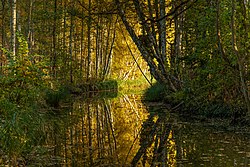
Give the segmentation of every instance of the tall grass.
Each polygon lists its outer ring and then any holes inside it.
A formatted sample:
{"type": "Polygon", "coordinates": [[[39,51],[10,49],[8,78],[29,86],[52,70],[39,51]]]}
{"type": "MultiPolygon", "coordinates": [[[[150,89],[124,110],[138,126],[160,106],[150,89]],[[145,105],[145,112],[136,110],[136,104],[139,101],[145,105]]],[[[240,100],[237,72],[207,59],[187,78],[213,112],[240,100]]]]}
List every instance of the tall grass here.
{"type": "MultiPolygon", "coordinates": [[[[137,78],[133,80],[125,80],[127,81],[122,80],[118,80],[119,91],[120,93],[124,93],[141,94],[142,93],[151,86],[146,80],[144,77],[140,77],[138,78],[137,78]]],[[[153,83],[155,82],[154,80],[153,83]]]]}
{"type": "Polygon", "coordinates": [[[13,166],[17,166],[21,161],[25,161],[25,155],[33,151],[34,147],[38,145],[44,141],[46,132],[45,131],[45,124],[44,113],[38,110],[37,106],[33,105],[27,106],[22,108],[19,106],[5,99],[0,101],[1,112],[0,133],[0,146],[1,144],[0,150],[5,154],[0,156],[0,161],[2,158],[2,165],[7,163],[9,165],[13,166]]]}

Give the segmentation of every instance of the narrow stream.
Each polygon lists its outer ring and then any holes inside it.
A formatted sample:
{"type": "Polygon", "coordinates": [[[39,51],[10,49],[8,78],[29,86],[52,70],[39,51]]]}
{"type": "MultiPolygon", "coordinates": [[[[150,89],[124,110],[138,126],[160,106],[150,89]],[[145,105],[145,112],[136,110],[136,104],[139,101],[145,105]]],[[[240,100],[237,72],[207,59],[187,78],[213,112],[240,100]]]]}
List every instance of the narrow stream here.
{"type": "MultiPolygon", "coordinates": [[[[146,106],[142,104],[139,95],[123,95],[114,99],[76,99],[70,104],[65,104],[62,108],[62,112],[56,115],[52,115],[47,128],[48,130],[47,137],[43,147],[50,151],[48,154],[36,156],[40,158],[31,160],[29,163],[36,166],[43,164],[46,158],[46,166],[77,166],[84,167],[105,166],[109,167],[116,166],[153,166],[171,166],[169,167],[181,166],[196,167],[201,166],[224,167],[239,166],[246,167],[250,167],[250,132],[234,130],[229,131],[202,123],[192,123],[192,121],[181,121],[178,117],[164,109],[158,114],[149,114],[146,106]]],[[[37,155],[43,153],[33,153],[37,155]]]]}

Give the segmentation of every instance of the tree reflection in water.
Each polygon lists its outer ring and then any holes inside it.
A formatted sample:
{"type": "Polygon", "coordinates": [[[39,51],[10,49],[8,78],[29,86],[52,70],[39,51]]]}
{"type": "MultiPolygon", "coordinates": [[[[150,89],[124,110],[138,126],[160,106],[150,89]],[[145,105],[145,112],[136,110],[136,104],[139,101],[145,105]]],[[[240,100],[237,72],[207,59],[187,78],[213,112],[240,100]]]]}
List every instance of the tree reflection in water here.
{"type": "MultiPolygon", "coordinates": [[[[130,166],[130,163],[139,146],[139,141],[136,140],[142,124],[148,114],[145,107],[138,101],[138,97],[134,95],[129,96],[125,95],[123,97],[115,100],[103,99],[85,101],[87,100],[78,100],[73,103],[70,108],[67,108],[68,113],[65,117],[65,122],[62,124],[64,132],[60,133],[54,130],[53,137],[48,138],[48,141],[54,146],[54,157],[58,157],[58,161],[57,165],[62,166],[130,166]],[[132,143],[134,144],[131,150],[130,150],[132,143]],[[53,143],[51,143],[51,139],[53,139],[53,143]]],[[[57,129],[56,124],[54,129],[57,129]]]]}
{"type": "Polygon", "coordinates": [[[165,109],[161,109],[160,112],[150,114],[147,120],[143,123],[140,138],[140,147],[131,162],[132,166],[170,167],[181,166],[189,167],[198,166],[211,166],[215,167],[228,166],[250,166],[250,140],[249,131],[242,131],[242,129],[232,131],[225,129],[225,127],[220,127],[215,124],[206,123],[206,124],[190,122],[183,122],[175,115],[171,113],[171,114],[165,109]]]}
{"type": "Polygon", "coordinates": [[[171,124],[169,123],[169,119],[167,118],[168,114],[166,113],[162,113],[159,115],[155,114],[151,114],[147,120],[143,123],[141,135],[140,140],[140,147],[137,153],[133,159],[131,164],[133,165],[131,166],[137,166],[140,159],[142,159],[141,161],[141,165],[144,166],[148,165],[155,166],[168,166],[169,162],[169,157],[170,159],[168,152],[170,150],[167,144],[171,136],[171,124]]]}
{"type": "Polygon", "coordinates": [[[222,127],[209,124],[195,123],[191,121],[181,121],[177,116],[158,106],[157,112],[148,112],[146,107],[142,104],[139,96],[131,95],[124,95],[115,99],[76,99],[72,102],[67,104],[62,104],[60,110],[53,114],[43,115],[49,117],[41,125],[40,129],[44,132],[45,136],[29,139],[35,141],[31,151],[26,156],[24,153],[25,162],[27,166],[67,166],[94,167],[105,166],[110,167],[115,166],[119,167],[134,166],[157,166],[162,167],[167,166],[171,167],[180,166],[190,167],[197,166],[211,166],[215,167],[228,166],[250,166],[250,142],[249,129],[244,131],[242,129],[238,130],[229,131],[222,127]]]}

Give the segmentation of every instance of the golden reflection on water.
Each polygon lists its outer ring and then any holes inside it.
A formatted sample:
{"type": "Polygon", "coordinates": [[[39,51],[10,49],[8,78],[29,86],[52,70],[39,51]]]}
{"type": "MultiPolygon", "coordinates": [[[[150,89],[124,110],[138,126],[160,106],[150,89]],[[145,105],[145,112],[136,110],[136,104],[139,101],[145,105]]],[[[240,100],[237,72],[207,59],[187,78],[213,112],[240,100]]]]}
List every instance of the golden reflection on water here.
{"type": "MultiPolygon", "coordinates": [[[[177,114],[170,113],[162,104],[151,104],[145,108],[139,95],[123,95],[114,99],[79,99],[75,98],[66,104],[62,104],[60,109],[44,115],[44,120],[41,124],[42,135],[36,134],[39,138],[32,137],[31,139],[33,144],[29,153],[23,155],[26,157],[17,161],[25,166],[62,166],[99,167],[103,166],[112,167],[125,167],[129,166],[142,167],[156,166],[162,167],[166,166],[170,167],[183,166],[187,167],[200,166],[211,166],[215,167],[228,166],[241,166],[245,167],[250,166],[250,134],[248,128],[244,131],[237,129],[231,131],[224,128],[226,127],[213,126],[200,122],[195,123],[191,120],[178,118],[177,114]]],[[[0,159],[0,165],[9,163],[6,159],[5,153],[0,152],[0,156],[3,155],[0,159]]]]}
{"type": "Polygon", "coordinates": [[[137,167],[162,166],[167,166],[171,167],[180,166],[212,166],[216,167],[225,166],[232,166],[235,164],[242,166],[250,166],[250,158],[249,154],[250,150],[250,138],[248,134],[231,132],[210,127],[200,124],[195,124],[191,122],[183,122],[175,115],[161,108],[158,112],[148,112],[148,108],[143,105],[139,95],[123,95],[115,99],[91,99],[87,100],[77,99],[66,109],[66,114],[54,121],[53,125],[47,137],[47,145],[52,148],[51,155],[54,159],[53,164],[56,166],[64,166],[97,167],[102,166],[113,167],[139,166],[137,167]]]}
{"type": "Polygon", "coordinates": [[[63,160],[61,165],[66,166],[129,166],[132,159],[139,147],[139,135],[142,123],[144,122],[148,115],[146,108],[140,101],[140,97],[135,95],[123,95],[122,97],[110,100],[102,99],[94,101],[78,100],[74,102],[72,110],[69,114],[71,119],[69,124],[65,128],[64,142],[57,146],[60,151],[59,155],[63,160]]]}

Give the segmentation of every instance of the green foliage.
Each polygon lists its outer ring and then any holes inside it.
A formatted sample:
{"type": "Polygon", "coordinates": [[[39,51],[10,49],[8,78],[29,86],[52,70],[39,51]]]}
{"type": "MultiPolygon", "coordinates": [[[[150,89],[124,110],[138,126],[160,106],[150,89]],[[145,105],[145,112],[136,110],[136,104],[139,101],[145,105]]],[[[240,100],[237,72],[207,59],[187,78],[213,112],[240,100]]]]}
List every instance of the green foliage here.
{"type": "MultiPolygon", "coordinates": [[[[249,68],[249,56],[247,59],[245,52],[247,52],[247,45],[242,43],[243,40],[245,44],[249,40],[244,37],[245,32],[244,28],[237,29],[236,36],[236,42],[239,52],[238,58],[232,46],[232,28],[227,25],[231,24],[232,8],[232,1],[227,1],[219,2],[220,8],[218,9],[216,3],[209,3],[206,1],[199,1],[194,6],[194,8],[189,9],[185,15],[187,19],[181,23],[184,27],[182,29],[182,55],[177,61],[180,69],[177,73],[177,75],[183,82],[181,87],[177,91],[167,95],[166,99],[175,105],[182,104],[180,109],[195,113],[201,113],[205,115],[212,116],[228,117],[234,113],[235,108],[240,108],[244,111],[246,111],[247,103],[243,96],[242,90],[247,88],[242,88],[242,78],[248,82],[250,82],[246,72],[249,68]],[[240,78],[238,66],[240,64],[246,68],[242,70],[244,77],[240,78]],[[218,31],[220,31],[221,45],[222,49],[225,53],[222,54],[218,39],[218,31]],[[217,16],[217,12],[219,12],[219,16],[217,16]]],[[[243,19],[242,6],[236,3],[235,21],[235,26],[244,27],[242,23],[243,19]]],[[[247,91],[249,94],[249,88],[247,91]]]]}
{"type": "MultiPolygon", "coordinates": [[[[141,77],[139,77],[133,80],[118,80],[118,82],[119,92],[129,94],[129,93],[134,94],[140,94],[144,92],[144,90],[150,87],[150,85],[142,75],[141,77]]],[[[155,80],[154,81],[155,83],[155,80]]]]}
{"type": "Polygon", "coordinates": [[[45,62],[35,62],[36,56],[28,55],[28,45],[23,36],[19,33],[17,33],[17,37],[19,45],[17,55],[15,56],[10,52],[5,49],[2,49],[7,56],[7,64],[3,68],[0,77],[0,82],[1,86],[0,93],[0,130],[0,149],[4,151],[8,156],[10,161],[15,165],[16,158],[20,157],[25,152],[30,152],[33,148],[33,146],[39,144],[44,136],[43,123],[43,116],[40,112],[44,106],[42,91],[46,85],[46,78],[45,62]]]}
{"type": "Polygon", "coordinates": [[[38,108],[34,106],[30,106],[22,107],[6,99],[1,99],[0,102],[0,115],[1,119],[0,126],[0,142],[1,148],[8,157],[9,161],[13,161],[14,164],[15,158],[21,157],[21,155],[25,155],[33,150],[35,146],[41,143],[44,139],[46,133],[44,128],[45,126],[44,118],[44,114],[40,113],[38,108]]]}
{"type": "Polygon", "coordinates": [[[45,91],[45,98],[46,102],[50,107],[57,108],[59,107],[60,102],[68,98],[70,94],[70,90],[67,87],[61,86],[58,90],[48,89],[45,91]]]}
{"type": "Polygon", "coordinates": [[[20,104],[24,103],[28,100],[29,101],[33,98],[37,98],[40,94],[36,94],[39,89],[43,89],[46,83],[42,79],[46,77],[45,66],[44,62],[34,62],[34,56],[28,54],[28,47],[27,43],[22,35],[18,33],[17,35],[19,44],[19,47],[17,55],[15,57],[9,52],[5,49],[3,49],[8,56],[8,64],[3,67],[4,73],[0,78],[0,83],[2,87],[0,91],[2,97],[6,98],[12,101],[20,104]]]}
{"type": "Polygon", "coordinates": [[[96,83],[97,89],[100,90],[110,90],[117,91],[118,89],[118,84],[116,80],[107,80],[100,82],[96,83]]]}
{"type": "Polygon", "coordinates": [[[163,84],[157,82],[157,83],[154,84],[154,85],[147,89],[144,95],[144,100],[147,101],[157,102],[162,101],[164,100],[164,96],[166,96],[167,89],[166,88],[163,84]]]}

